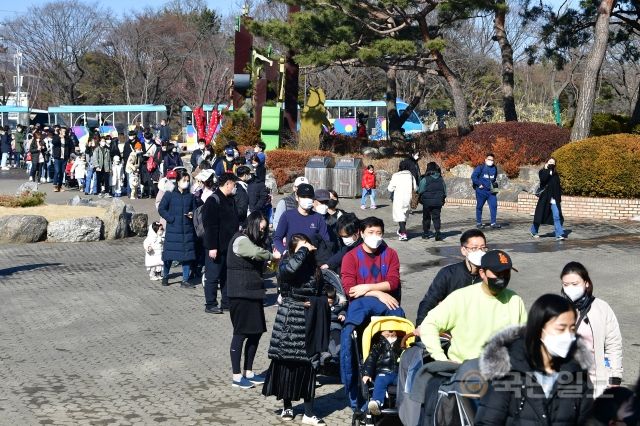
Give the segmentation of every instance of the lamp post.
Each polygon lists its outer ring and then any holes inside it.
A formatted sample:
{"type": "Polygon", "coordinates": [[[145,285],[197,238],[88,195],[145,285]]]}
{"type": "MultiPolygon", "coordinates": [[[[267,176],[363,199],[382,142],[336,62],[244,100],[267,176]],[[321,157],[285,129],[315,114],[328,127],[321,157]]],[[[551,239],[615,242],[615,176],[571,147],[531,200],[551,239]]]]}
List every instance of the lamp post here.
{"type": "Polygon", "coordinates": [[[22,53],[18,47],[14,56],[14,65],[16,68],[16,76],[14,76],[14,85],[16,88],[16,100],[15,105],[20,107],[21,103],[21,89],[23,76],[22,78],[20,71],[20,67],[22,64],[22,53]]]}

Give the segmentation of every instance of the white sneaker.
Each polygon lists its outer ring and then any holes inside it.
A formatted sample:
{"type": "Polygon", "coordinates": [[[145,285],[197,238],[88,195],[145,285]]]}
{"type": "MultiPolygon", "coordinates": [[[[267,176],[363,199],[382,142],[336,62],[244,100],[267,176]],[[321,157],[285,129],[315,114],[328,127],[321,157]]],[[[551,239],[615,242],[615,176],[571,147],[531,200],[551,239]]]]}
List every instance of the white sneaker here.
{"type": "Polygon", "coordinates": [[[303,414],[302,423],[301,421],[302,424],[315,425],[326,425],[326,423],[321,419],[315,416],[316,415],[309,417],[303,414]]]}
{"type": "Polygon", "coordinates": [[[369,400],[368,407],[369,413],[375,416],[379,416],[381,413],[381,406],[379,402],[375,400],[371,400],[370,402],[369,400]]]}
{"type": "Polygon", "coordinates": [[[31,176],[29,176],[29,181],[32,182],[33,182],[33,177],[31,176]]]}
{"type": "Polygon", "coordinates": [[[280,416],[282,421],[291,421],[293,420],[295,416],[294,415],[293,409],[283,409],[280,416]]]}
{"type": "Polygon", "coordinates": [[[40,178],[40,182],[43,183],[47,182],[46,181],[46,179],[44,178],[40,178]]]}
{"type": "Polygon", "coordinates": [[[370,207],[372,210],[377,209],[377,206],[375,205],[371,205],[371,207],[370,207]]]}
{"type": "Polygon", "coordinates": [[[361,207],[359,207],[363,210],[366,210],[367,207],[365,205],[361,205],[361,207]]]}

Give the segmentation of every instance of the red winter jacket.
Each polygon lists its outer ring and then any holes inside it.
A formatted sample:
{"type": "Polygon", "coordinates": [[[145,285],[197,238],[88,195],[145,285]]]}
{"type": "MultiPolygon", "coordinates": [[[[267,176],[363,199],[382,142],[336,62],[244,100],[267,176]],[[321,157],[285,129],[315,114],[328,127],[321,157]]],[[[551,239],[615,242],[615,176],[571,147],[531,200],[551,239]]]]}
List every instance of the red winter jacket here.
{"type": "Polygon", "coordinates": [[[375,172],[370,172],[369,170],[365,170],[363,173],[362,180],[361,182],[362,188],[369,189],[375,189],[376,187],[376,183],[375,172]]]}

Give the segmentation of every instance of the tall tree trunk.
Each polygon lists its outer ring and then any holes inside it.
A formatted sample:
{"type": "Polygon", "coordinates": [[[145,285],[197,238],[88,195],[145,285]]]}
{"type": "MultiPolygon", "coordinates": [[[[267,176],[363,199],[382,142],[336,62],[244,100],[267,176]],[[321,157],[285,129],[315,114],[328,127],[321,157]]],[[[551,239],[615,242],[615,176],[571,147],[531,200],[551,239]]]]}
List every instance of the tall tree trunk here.
{"type": "Polygon", "coordinates": [[[514,75],[513,52],[513,48],[508,40],[505,25],[506,20],[507,6],[504,0],[497,0],[494,21],[495,40],[497,41],[500,47],[501,53],[502,81],[503,106],[505,117],[505,121],[518,121],[514,97],[514,75]]]}
{"type": "MultiPolygon", "coordinates": [[[[442,54],[439,50],[434,48],[430,52],[440,73],[448,83],[453,100],[454,106],[454,110],[456,114],[458,135],[462,136],[471,132],[471,126],[469,122],[469,118],[466,99],[465,98],[463,89],[458,76],[447,65],[442,54]]],[[[427,21],[425,16],[420,16],[418,20],[423,41],[427,46],[432,40],[431,36],[429,33],[427,21]]]]}
{"type": "MultiPolygon", "coordinates": [[[[299,79],[299,66],[294,59],[296,52],[289,49],[286,56],[285,71],[285,88],[284,111],[284,122],[287,130],[292,137],[297,135],[298,103],[299,79]]],[[[293,14],[300,12],[301,6],[288,5],[288,19],[290,23],[293,18],[293,14]]]]}
{"type": "Polygon", "coordinates": [[[397,110],[397,105],[396,101],[397,97],[397,67],[391,66],[386,69],[386,86],[385,99],[388,123],[387,126],[387,132],[389,137],[393,137],[399,135],[402,124],[400,121],[400,116],[397,110]]]}
{"type": "Polygon", "coordinates": [[[636,96],[636,100],[634,110],[631,117],[629,124],[629,126],[631,129],[635,126],[640,124],[640,84],[638,87],[638,92],[636,96]]]}
{"type": "Polygon", "coordinates": [[[586,65],[584,70],[583,79],[579,94],[576,116],[571,135],[571,141],[575,141],[587,138],[590,132],[599,74],[606,51],[608,42],[610,19],[611,12],[615,4],[616,0],[601,0],[598,10],[598,15],[595,26],[593,46],[586,60],[586,65]]]}

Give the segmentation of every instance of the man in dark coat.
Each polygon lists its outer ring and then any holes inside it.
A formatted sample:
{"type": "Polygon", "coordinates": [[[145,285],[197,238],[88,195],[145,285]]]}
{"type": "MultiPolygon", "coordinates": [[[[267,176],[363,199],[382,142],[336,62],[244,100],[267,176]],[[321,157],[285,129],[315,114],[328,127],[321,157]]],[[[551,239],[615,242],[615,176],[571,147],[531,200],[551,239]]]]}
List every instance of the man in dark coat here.
{"type": "Polygon", "coordinates": [[[60,192],[67,162],[70,157],[71,152],[73,152],[75,148],[69,136],[67,136],[67,129],[64,127],[60,129],[59,134],[54,135],[52,141],[52,154],[54,165],[54,179],[53,184],[54,188],[54,192],[60,192]]]}
{"type": "Polygon", "coordinates": [[[159,133],[160,139],[164,142],[169,141],[171,137],[171,130],[169,126],[167,124],[166,120],[162,119],[160,123],[159,133]]]}
{"type": "Polygon", "coordinates": [[[410,171],[416,182],[419,182],[421,174],[419,165],[418,161],[420,157],[419,151],[413,151],[410,156],[401,161],[408,167],[405,169],[410,171]]]}
{"type": "Polygon", "coordinates": [[[562,193],[559,175],[555,169],[556,165],[555,159],[551,158],[539,172],[540,185],[539,188],[539,198],[536,206],[533,223],[530,230],[531,237],[539,238],[538,232],[540,224],[554,225],[556,240],[560,241],[565,239],[564,230],[562,225],[564,220],[561,208],[561,197],[562,193]]]}
{"type": "Polygon", "coordinates": [[[246,220],[249,213],[249,205],[248,182],[251,178],[251,169],[247,166],[239,166],[236,172],[238,179],[236,183],[237,190],[234,198],[239,221],[243,226],[246,222],[246,220]]]}
{"type": "Polygon", "coordinates": [[[204,287],[205,301],[205,312],[219,314],[223,313],[223,309],[229,309],[229,303],[226,291],[226,262],[227,250],[230,240],[239,228],[239,223],[234,198],[236,191],[236,183],[238,179],[234,174],[224,173],[218,179],[218,187],[213,195],[208,198],[203,207],[203,219],[205,231],[203,242],[205,250],[205,283],[204,287]],[[221,294],[221,301],[219,306],[217,299],[217,290],[219,286],[221,294]]]}

